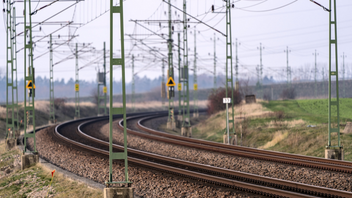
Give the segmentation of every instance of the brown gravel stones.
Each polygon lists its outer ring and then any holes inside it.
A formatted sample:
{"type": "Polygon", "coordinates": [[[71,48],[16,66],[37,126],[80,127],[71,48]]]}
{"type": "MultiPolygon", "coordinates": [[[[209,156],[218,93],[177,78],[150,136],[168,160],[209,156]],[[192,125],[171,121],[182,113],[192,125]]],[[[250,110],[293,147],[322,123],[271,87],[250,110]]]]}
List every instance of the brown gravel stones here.
{"type": "MultiPolygon", "coordinates": [[[[352,191],[352,174],[329,171],[284,164],[266,161],[223,154],[175,145],[165,143],[157,141],[142,138],[132,135],[128,135],[128,147],[166,156],[214,166],[250,173],[265,176],[303,183],[346,191],[352,191]]],[[[114,139],[116,143],[121,144],[123,143],[123,138],[122,133],[118,130],[114,128],[114,139]]],[[[102,139],[106,139],[108,134],[108,124],[106,124],[101,127],[100,132],[103,136],[102,139]]],[[[114,126],[118,125],[118,121],[114,121],[114,126]]],[[[130,127],[133,123],[127,124],[130,127]]]]}
{"type": "MultiPolygon", "coordinates": [[[[226,188],[222,188],[205,183],[183,178],[178,176],[172,175],[141,167],[131,164],[129,167],[129,176],[135,190],[135,197],[148,197],[152,198],[159,197],[195,197],[262,197],[259,196],[226,188]]],[[[80,176],[86,177],[103,184],[108,178],[109,166],[107,158],[79,150],[72,146],[67,146],[56,141],[51,134],[55,127],[50,127],[36,133],[37,149],[41,157],[63,168],[80,176]]],[[[115,162],[113,168],[114,174],[113,176],[115,181],[119,181],[124,180],[124,168],[123,163],[115,162]]],[[[30,138],[29,144],[33,144],[30,138]]]]}

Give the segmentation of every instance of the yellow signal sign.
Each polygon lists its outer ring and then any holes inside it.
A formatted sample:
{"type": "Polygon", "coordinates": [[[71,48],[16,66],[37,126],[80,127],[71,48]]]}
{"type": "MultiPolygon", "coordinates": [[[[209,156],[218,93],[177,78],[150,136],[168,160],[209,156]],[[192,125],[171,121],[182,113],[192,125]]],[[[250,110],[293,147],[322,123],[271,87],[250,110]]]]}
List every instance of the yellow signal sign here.
{"type": "Polygon", "coordinates": [[[103,88],[103,92],[104,94],[107,93],[107,87],[104,86],[103,88]]]}
{"type": "Polygon", "coordinates": [[[75,91],[79,91],[79,84],[75,84],[75,91]]]}
{"type": "Polygon", "coordinates": [[[197,90],[198,89],[198,85],[196,84],[194,84],[194,90],[197,90]]]}
{"type": "Polygon", "coordinates": [[[27,89],[35,89],[36,88],[34,82],[33,84],[32,80],[29,80],[26,86],[27,89]]]}
{"type": "Polygon", "coordinates": [[[180,82],[178,85],[178,91],[181,91],[182,89],[182,84],[180,82]]]}
{"type": "Polygon", "coordinates": [[[176,86],[176,85],[172,77],[169,77],[168,82],[167,80],[166,86],[170,87],[171,86],[176,86]]]}

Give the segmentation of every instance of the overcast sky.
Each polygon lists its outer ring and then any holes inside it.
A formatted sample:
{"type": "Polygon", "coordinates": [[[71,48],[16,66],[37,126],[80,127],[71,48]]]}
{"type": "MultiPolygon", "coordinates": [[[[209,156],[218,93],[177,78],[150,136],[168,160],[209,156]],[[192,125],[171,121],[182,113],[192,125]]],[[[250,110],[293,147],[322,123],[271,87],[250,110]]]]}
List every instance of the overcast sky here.
{"type": "MultiPolygon", "coordinates": [[[[235,7],[232,11],[232,38],[234,44],[237,37],[239,43],[238,52],[240,77],[256,76],[256,67],[259,63],[259,46],[261,42],[264,47],[263,54],[263,61],[264,75],[272,76],[277,79],[286,79],[286,72],[286,46],[290,47],[289,64],[292,68],[298,68],[307,64],[314,65],[314,54],[315,49],[319,53],[318,62],[327,64],[329,55],[329,13],[308,0],[240,0],[234,2],[235,7]]],[[[149,23],[140,22],[145,28],[130,21],[132,19],[147,20],[167,20],[168,5],[160,0],[156,1],[136,0],[125,0],[124,5],[124,16],[125,34],[133,34],[134,38],[143,39],[143,45],[140,41],[131,40],[131,36],[125,36],[126,73],[127,81],[131,81],[131,55],[136,55],[135,74],[141,77],[146,76],[153,78],[161,75],[161,56],[167,56],[167,47],[166,40],[158,36],[145,36],[154,32],[168,35],[167,23],[149,23]],[[152,54],[148,51],[154,47],[159,52],[152,54]]],[[[35,41],[59,28],[68,21],[74,20],[74,24],[85,24],[81,27],[77,25],[57,31],[54,35],[61,34],[61,39],[53,42],[64,42],[63,35],[80,35],[70,43],[90,43],[98,51],[94,52],[87,52],[80,57],[79,66],[83,66],[96,58],[102,57],[103,41],[107,42],[106,46],[109,50],[109,12],[103,14],[109,7],[108,0],[88,0],[81,2],[49,20],[53,22],[61,22],[57,25],[44,25],[34,28],[33,33],[35,41]],[[91,19],[98,18],[87,24],[91,19]]],[[[218,59],[217,72],[223,72],[225,64],[225,36],[203,24],[190,23],[188,34],[189,60],[191,69],[193,68],[194,52],[194,26],[197,25],[197,65],[199,69],[198,73],[207,73],[212,75],[213,67],[214,39],[214,32],[217,39],[216,50],[218,59]]],[[[346,62],[350,62],[352,55],[352,16],[350,12],[352,8],[352,2],[348,0],[338,0],[337,5],[337,15],[339,63],[343,63],[341,57],[343,52],[347,55],[346,62]]],[[[218,12],[225,12],[223,0],[192,0],[187,3],[187,12],[220,32],[225,33],[225,13],[211,13],[211,6],[214,5],[218,12]]],[[[33,22],[41,22],[76,2],[72,1],[55,3],[33,15],[33,22]]],[[[71,59],[59,64],[54,67],[54,78],[67,80],[74,77],[75,60],[71,59]]],[[[4,15],[0,15],[1,19],[4,23],[0,25],[0,67],[4,76],[5,68],[6,36],[4,15]]],[[[49,76],[49,56],[47,54],[35,60],[36,76],[49,76]]],[[[80,70],[80,79],[89,80],[96,80],[96,69],[102,67],[102,62],[93,64],[80,70]]],[[[64,45],[54,51],[54,63],[58,62],[72,54],[73,48],[64,45]]],[[[48,47],[48,37],[41,42],[36,43],[34,58],[46,52],[48,47]]],[[[19,78],[23,78],[23,50],[18,55],[18,64],[19,78]]],[[[172,7],[172,18],[183,20],[183,14],[172,7]]],[[[177,31],[182,29],[182,24],[175,24],[173,39],[177,44],[177,31]]],[[[22,12],[23,3],[17,1],[15,5],[18,17],[22,12]]],[[[32,9],[41,7],[50,3],[48,2],[32,2],[32,9]]],[[[172,4],[182,9],[182,0],[172,0],[172,4]]],[[[116,80],[121,78],[120,69],[115,69],[114,74],[116,80]]],[[[18,49],[23,48],[23,37],[18,37],[18,49]]],[[[329,8],[329,0],[316,0],[323,5],[329,8]]],[[[177,47],[174,46],[174,63],[177,64],[177,47]]],[[[19,24],[16,31],[21,33],[24,24],[19,24]]],[[[235,58],[235,45],[233,45],[233,55],[235,58]]],[[[16,22],[21,22],[23,18],[18,18],[16,22]]],[[[196,22],[193,18],[189,22],[196,22]]]]}

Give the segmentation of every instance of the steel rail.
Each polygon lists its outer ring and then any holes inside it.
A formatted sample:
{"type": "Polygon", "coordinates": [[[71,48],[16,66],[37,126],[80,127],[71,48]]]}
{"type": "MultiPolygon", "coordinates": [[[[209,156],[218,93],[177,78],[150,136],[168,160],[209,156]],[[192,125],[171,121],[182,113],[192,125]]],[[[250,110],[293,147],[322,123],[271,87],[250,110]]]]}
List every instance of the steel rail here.
{"type": "MultiPolygon", "coordinates": [[[[188,167],[204,170],[216,174],[227,175],[257,184],[264,184],[276,188],[290,190],[295,192],[302,193],[312,194],[318,196],[335,197],[333,196],[347,197],[352,196],[351,192],[344,191],[322,187],[290,181],[279,179],[248,173],[217,167],[207,165],[173,158],[160,155],[139,150],[130,148],[127,149],[130,154],[136,154],[142,156],[169,162],[182,165],[188,167]]],[[[79,125],[77,130],[81,136],[90,140],[96,142],[100,143],[104,145],[109,145],[108,142],[91,136],[83,132],[82,128],[94,123],[98,121],[93,120],[85,122],[79,125]]],[[[112,146],[116,149],[122,150],[123,146],[115,144],[112,146]]],[[[141,133],[127,128],[127,132],[136,134],[141,133]]],[[[123,129],[122,120],[121,120],[118,125],[120,129],[123,129]]],[[[141,116],[131,117],[134,119],[141,116]]]]}
{"type": "MultiPolygon", "coordinates": [[[[170,173],[179,175],[181,176],[204,181],[219,185],[236,189],[248,192],[256,193],[262,195],[274,197],[291,197],[295,198],[302,197],[316,197],[299,193],[277,189],[259,185],[252,184],[235,180],[202,173],[197,172],[183,169],[166,165],[153,162],[132,157],[128,157],[129,162],[130,162],[153,169],[165,171],[170,173]]],[[[90,146],[70,139],[60,134],[59,130],[62,126],[66,125],[66,126],[77,122],[77,120],[69,122],[66,122],[57,126],[55,129],[54,133],[56,137],[69,144],[72,144],[81,148],[88,149],[86,150],[104,155],[109,155],[109,151],[90,146]]],[[[102,121],[102,118],[97,119],[102,121]]],[[[75,131],[79,131],[78,129],[75,131]]]]}
{"type": "MultiPolygon", "coordinates": [[[[155,130],[142,125],[142,123],[148,120],[156,118],[162,116],[160,115],[158,116],[154,116],[143,118],[137,122],[137,127],[140,129],[156,136],[177,140],[184,142],[189,142],[194,144],[188,145],[194,147],[208,149],[215,151],[223,150],[228,154],[238,155],[241,156],[248,157],[270,161],[282,161],[282,163],[294,164],[308,167],[317,168],[342,172],[348,173],[352,173],[352,162],[314,157],[288,153],[273,151],[263,150],[254,148],[232,145],[222,144],[217,142],[213,142],[199,139],[191,138],[175,135],[160,131],[155,130]],[[266,157],[270,157],[269,159],[266,157]]],[[[174,142],[179,144],[180,142],[174,142]]],[[[185,145],[184,143],[181,145],[185,145]]]]}

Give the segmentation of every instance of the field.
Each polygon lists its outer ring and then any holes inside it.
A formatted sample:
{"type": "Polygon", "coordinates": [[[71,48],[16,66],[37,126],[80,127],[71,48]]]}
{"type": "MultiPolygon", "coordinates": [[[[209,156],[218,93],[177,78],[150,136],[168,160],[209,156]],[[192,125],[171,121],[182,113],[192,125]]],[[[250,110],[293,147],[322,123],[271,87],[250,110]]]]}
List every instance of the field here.
{"type": "MultiPolygon", "coordinates": [[[[328,114],[327,99],[318,99],[316,100],[293,100],[262,102],[258,104],[241,104],[235,108],[236,131],[238,135],[238,142],[240,145],[257,148],[320,157],[324,157],[324,150],[328,140],[328,114]]],[[[222,142],[222,136],[225,131],[225,120],[226,116],[225,112],[219,112],[194,127],[193,132],[194,137],[213,141],[222,142]]],[[[352,140],[352,134],[343,134],[345,124],[352,121],[352,99],[340,99],[340,120],[341,142],[344,148],[345,156],[345,160],[352,161],[352,147],[350,143],[352,140]]],[[[336,110],[332,109],[332,118],[333,124],[336,128],[336,110]]],[[[337,145],[337,136],[332,134],[332,144],[337,145]]]]}

